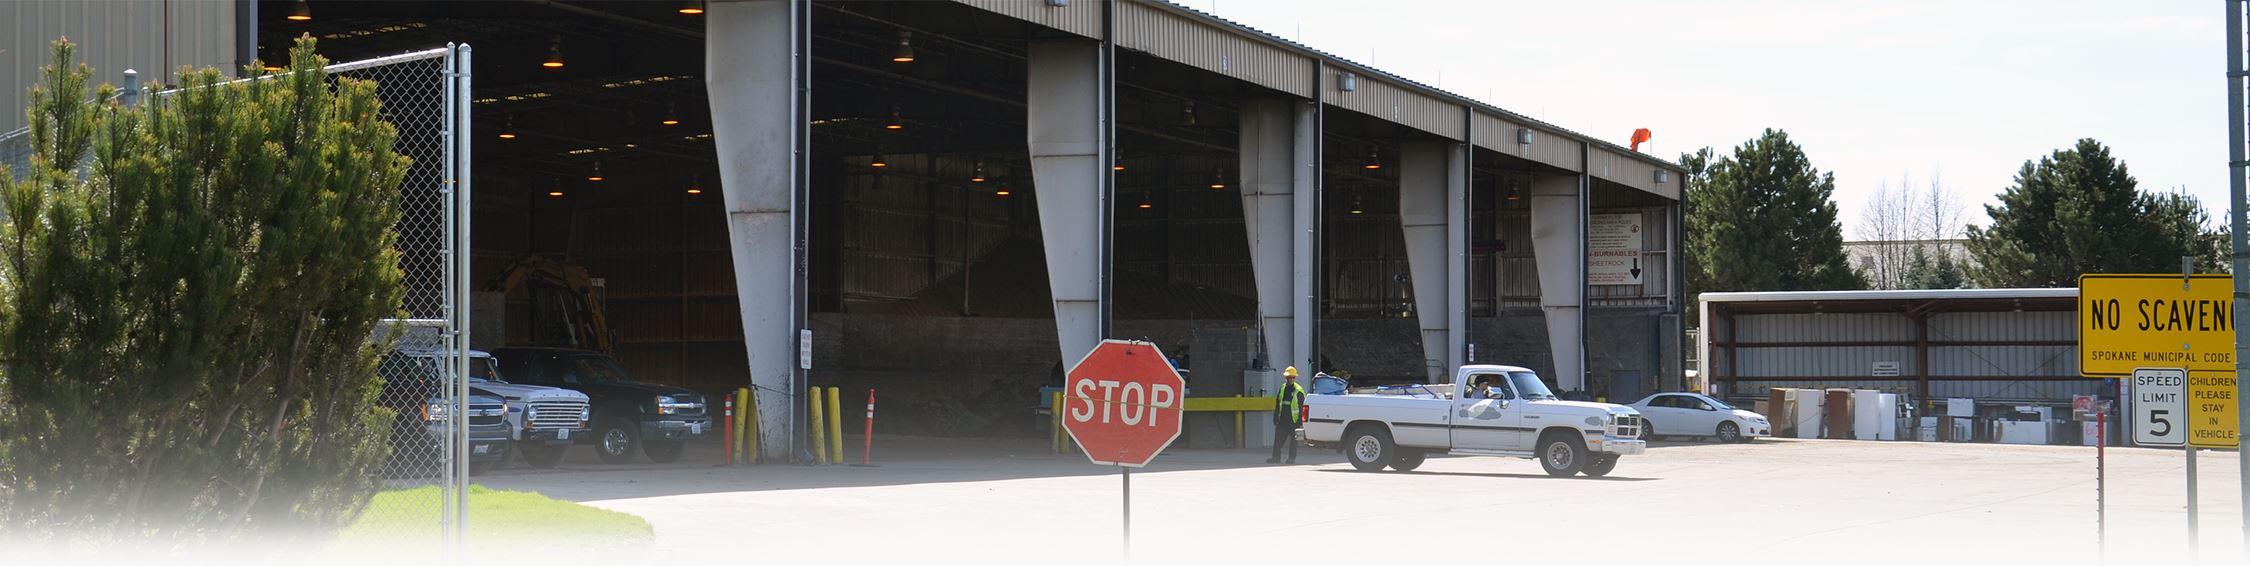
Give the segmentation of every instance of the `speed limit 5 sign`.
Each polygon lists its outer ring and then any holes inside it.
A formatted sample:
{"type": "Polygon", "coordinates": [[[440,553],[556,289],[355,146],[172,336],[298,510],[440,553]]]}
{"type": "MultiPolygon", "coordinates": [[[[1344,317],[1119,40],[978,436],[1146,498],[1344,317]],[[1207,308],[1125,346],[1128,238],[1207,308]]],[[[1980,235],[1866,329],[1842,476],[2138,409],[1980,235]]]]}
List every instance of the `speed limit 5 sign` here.
{"type": "Polygon", "coordinates": [[[2135,368],[2131,378],[2131,392],[2134,401],[2131,421],[2134,443],[2144,446],[2181,446],[2186,442],[2187,395],[2186,390],[2188,374],[2186,370],[2175,368],[2135,368]]]}

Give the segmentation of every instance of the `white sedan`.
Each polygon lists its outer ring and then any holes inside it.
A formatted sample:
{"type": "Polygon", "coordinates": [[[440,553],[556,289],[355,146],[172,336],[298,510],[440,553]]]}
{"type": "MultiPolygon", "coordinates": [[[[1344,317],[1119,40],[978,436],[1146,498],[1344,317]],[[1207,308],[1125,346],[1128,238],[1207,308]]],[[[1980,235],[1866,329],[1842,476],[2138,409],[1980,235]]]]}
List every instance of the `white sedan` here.
{"type": "Polygon", "coordinates": [[[1668,436],[1711,436],[1722,442],[1746,442],[1755,438],[1771,436],[1771,429],[1768,419],[1763,415],[1731,406],[1715,398],[1696,393],[1657,393],[1629,405],[1640,413],[1649,431],[1643,437],[1668,436]]]}

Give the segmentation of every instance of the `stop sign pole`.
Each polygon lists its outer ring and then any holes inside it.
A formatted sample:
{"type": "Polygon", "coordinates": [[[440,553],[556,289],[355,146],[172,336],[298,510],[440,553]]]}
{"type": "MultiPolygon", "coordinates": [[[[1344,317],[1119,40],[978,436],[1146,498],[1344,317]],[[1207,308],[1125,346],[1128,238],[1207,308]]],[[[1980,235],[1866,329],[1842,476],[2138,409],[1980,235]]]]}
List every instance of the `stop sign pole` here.
{"type": "Polygon", "coordinates": [[[1063,426],[1093,464],[1119,467],[1123,490],[1122,537],[1124,557],[1130,559],[1130,469],[1146,465],[1180,435],[1185,382],[1153,342],[1105,340],[1069,370],[1064,386],[1063,426]]]}

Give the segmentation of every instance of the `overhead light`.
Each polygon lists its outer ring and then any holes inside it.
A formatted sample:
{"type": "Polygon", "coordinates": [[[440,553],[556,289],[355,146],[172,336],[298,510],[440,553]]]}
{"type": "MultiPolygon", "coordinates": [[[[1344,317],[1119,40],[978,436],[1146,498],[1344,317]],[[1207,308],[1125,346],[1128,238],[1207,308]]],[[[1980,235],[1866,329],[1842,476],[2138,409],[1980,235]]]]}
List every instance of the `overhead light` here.
{"type": "Polygon", "coordinates": [[[517,137],[513,123],[513,114],[508,114],[504,122],[504,125],[497,137],[501,139],[514,139],[517,137]]]}
{"type": "Polygon", "coordinates": [[[298,0],[292,4],[286,19],[290,21],[310,21],[312,17],[308,3],[304,0],[298,0]]]}
{"type": "Polygon", "coordinates": [[[593,164],[592,169],[587,178],[588,181],[593,182],[600,182],[606,180],[601,170],[601,162],[597,160],[593,164]]]}
{"type": "Polygon", "coordinates": [[[558,191],[550,191],[546,194],[550,197],[562,197],[565,193],[561,191],[557,190],[558,191]]]}
{"type": "Polygon", "coordinates": [[[882,128],[888,130],[902,130],[904,127],[898,106],[894,104],[892,107],[889,119],[882,128]]]}
{"type": "Polygon", "coordinates": [[[1357,215],[1363,214],[1362,200],[1362,196],[1355,195],[1352,205],[1349,211],[1350,214],[1357,215]]]}
{"type": "Polygon", "coordinates": [[[1362,168],[1366,170],[1380,170],[1383,166],[1380,160],[1379,149],[1371,147],[1366,160],[1362,163],[1362,168]]]}
{"type": "Polygon", "coordinates": [[[1194,103],[1191,99],[1190,101],[1183,101],[1181,114],[1177,121],[1177,125],[1182,126],[1194,126],[1198,123],[1194,108],[1194,103]]]}
{"type": "Polygon", "coordinates": [[[1511,201],[1516,201],[1520,200],[1520,183],[1511,181],[1506,195],[1504,200],[1511,201]]]}
{"type": "Polygon", "coordinates": [[[1154,207],[1150,199],[1149,192],[1144,190],[1143,197],[1140,201],[1137,207],[1141,209],[1150,209],[1154,207]]]}
{"type": "Polygon", "coordinates": [[[1126,167],[1123,162],[1121,151],[1113,151],[1112,153],[1113,163],[1112,170],[1119,172],[1125,171],[1126,167]]]}
{"type": "Polygon", "coordinates": [[[995,195],[1004,198],[1010,196],[1012,193],[1009,187],[1009,180],[1005,178],[996,179],[996,188],[995,195]]]}
{"type": "Polygon", "coordinates": [[[563,68],[565,64],[560,48],[560,39],[559,35],[551,35],[550,40],[550,49],[545,60],[541,64],[542,67],[552,69],[563,68]]]}
{"type": "Polygon", "coordinates": [[[676,109],[676,104],[672,104],[668,103],[666,113],[660,121],[661,125],[669,126],[678,125],[680,121],[677,116],[676,109]]]}
{"type": "Polygon", "coordinates": [[[886,168],[888,165],[884,155],[878,151],[872,156],[869,166],[875,168],[886,168]]]}
{"type": "Polygon", "coordinates": [[[705,13],[705,8],[703,0],[690,0],[683,3],[677,10],[678,13],[686,15],[700,15],[705,13]]]}
{"type": "Polygon", "coordinates": [[[703,192],[700,188],[700,176],[698,176],[691,178],[691,182],[686,189],[686,193],[692,195],[700,194],[703,192]]]}
{"type": "Polygon", "coordinates": [[[702,194],[703,191],[699,188],[691,187],[686,190],[687,194],[693,195],[697,195],[702,194]]]}
{"type": "Polygon", "coordinates": [[[1208,186],[1212,189],[1225,189],[1227,185],[1222,172],[1215,169],[1213,173],[1208,186]]]}
{"type": "Polygon", "coordinates": [[[902,30],[899,34],[899,39],[897,44],[894,48],[891,61],[897,63],[907,63],[912,62],[916,59],[913,47],[911,43],[911,32],[902,30]]]}
{"type": "Polygon", "coordinates": [[[974,161],[972,173],[970,179],[971,182],[980,183],[987,181],[987,177],[985,163],[981,160],[974,161]]]}

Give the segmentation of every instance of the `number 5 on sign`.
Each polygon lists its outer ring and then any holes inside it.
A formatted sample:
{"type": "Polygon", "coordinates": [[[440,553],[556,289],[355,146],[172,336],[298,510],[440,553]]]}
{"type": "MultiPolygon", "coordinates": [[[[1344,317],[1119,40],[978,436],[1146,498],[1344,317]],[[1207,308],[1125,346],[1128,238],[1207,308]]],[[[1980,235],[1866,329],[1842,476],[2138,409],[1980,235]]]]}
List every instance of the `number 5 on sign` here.
{"type": "Polygon", "coordinates": [[[2186,428],[2189,444],[2203,448],[2235,448],[2239,445],[2238,422],[2239,401],[2234,397],[2236,373],[2229,371],[2196,371],[2191,373],[2186,388],[2188,408],[2186,428]]]}
{"type": "Polygon", "coordinates": [[[2132,373],[2131,388],[2134,415],[2131,421],[2134,443],[2144,446],[2181,446],[2188,436],[2180,425],[2187,408],[2186,404],[2188,375],[2185,370],[2173,368],[2135,368],[2132,373]]]}

